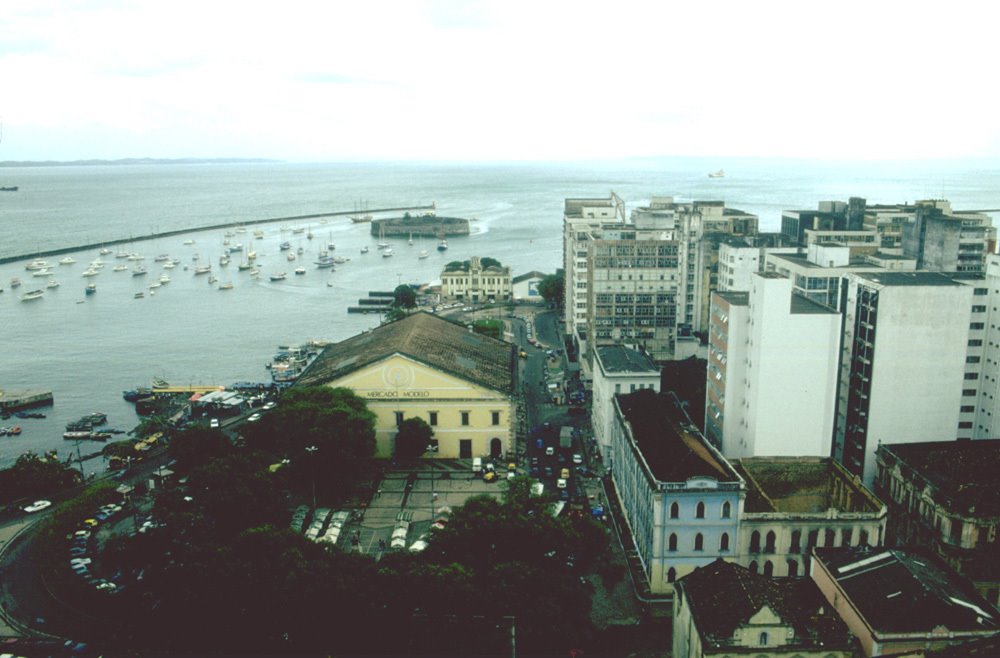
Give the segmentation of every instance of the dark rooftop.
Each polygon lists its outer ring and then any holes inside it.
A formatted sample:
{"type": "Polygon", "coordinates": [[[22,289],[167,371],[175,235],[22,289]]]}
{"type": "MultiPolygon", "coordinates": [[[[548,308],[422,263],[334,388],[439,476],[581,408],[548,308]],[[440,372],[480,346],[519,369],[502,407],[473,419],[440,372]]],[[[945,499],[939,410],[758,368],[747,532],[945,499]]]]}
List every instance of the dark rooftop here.
{"type": "Polygon", "coordinates": [[[938,490],[935,497],[943,502],[950,501],[949,508],[958,513],[974,513],[979,517],[1000,515],[1000,487],[997,482],[1000,471],[1000,439],[968,441],[944,441],[920,443],[883,444],[878,447],[879,454],[893,455],[938,490]]]}
{"type": "Polygon", "coordinates": [[[683,412],[677,408],[676,397],[665,393],[658,393],[651,389],[641,389],[632,393],[615,396],[625,418],[632,427],[632,432],[639,449],[656,479],[661,482],[685,482],[691,478],[710,477],[722,482],[738,482],[739,478],[729,465],[716,454],[694,426],[683,427],[688,421],[683,412]]]}
{"type": "Polygon", "coordinates": [[[512,283],[519,283],[523,281],[528,280],[532,278],[543,278],[547,276],[546,274],[538,271],[531,271],[512,278],[512,283]]]}
{"type": "Polygon", "coordinates": [[[715,291],[716,294],[725,300],[731,305],[742,306],[747,306],[749,302],[749,293],[742,291],[715,291]]]}
{"type": "Polygon", "coordinates": [[[646,373],[651,371],[659,374],[659,370],[648,355],[633,349],[618,345],[602,346],[596,348],[597,355],[605,371],[612,373],[646,373]]]}
{"type": "Polygon", "coordinates": [[[951,277],[941,273],[920,271],[914,272],[902,272],[887,271],[883,272],[875,272],[859,273],[860,277],[885,286],[954,286],[961,285],[951,277]]]}
{"type": "Polygon", "coordinates": [[[852,605],[878,634],[915,633],[929,633],[941,628],[951,632],[996,632],[1000,627],[1000,613],[976,592],[971,584],[934,556],[913,552],[864,546],[845,548],[814,548],[817,559],[838,583],[852,605]]]}
{"type": "Polygon", "coordinates": [[[300,386],[321,385],[398,353],[453,375],[508,394],[513,393],[516,358],[511,344],[483,335],[470,332],[464,327],[424,312],[418,312],[398,321],[387,324],[326,347],[301,375],[295,384],[300,386]]]}
{"type": "Polygon", "coordinates": [[[796,314],[835,314],[838,312],[831,308],[793,292],[791,296],[791,313],[796,314]]]}
{"type": "Polygon", "coordinates": [[[732,646],[735,650],[734,632],[749,623],[750,619],[766,606],[794,630],[794,637],[782,647],[782,651],[822,649],[826,651],[852,648],[853,639],[847,627],[827,602],[813,581],[807,578],[777,580],[750,572],[747,568],[718,559],[679,580],[678,585],[690,607],[691,613],[706,648],[718,649],[732,646]]]}

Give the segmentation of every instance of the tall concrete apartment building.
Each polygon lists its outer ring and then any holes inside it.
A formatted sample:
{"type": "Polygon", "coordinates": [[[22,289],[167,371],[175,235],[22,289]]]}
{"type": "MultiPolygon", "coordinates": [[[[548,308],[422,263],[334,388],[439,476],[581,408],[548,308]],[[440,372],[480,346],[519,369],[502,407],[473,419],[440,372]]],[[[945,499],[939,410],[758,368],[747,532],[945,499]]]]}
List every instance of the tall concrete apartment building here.
{"type": "Polygon", "coordinates": [[[564,221],[564,261],[566,293],[565,330],[585,356],[595,346],[622,343],[648,352],[656,362],[692,355],[698,343],[692,334],[707,329],[709,293],[717,286],[719,244],[728,236],[756,235],[757,216],[728,208],[720,201],[675,203],[672,197],[654,197],[649,206],[635,209],[626,221],[624,203],[614,194],[608,199],[566,199],[564,221]]]}
{"type": "Polygon", "coordinates": [[[840,313],[793,292],[792,281],[775,273],[753,274],[749,293],[716,293],[713,297],[707,373],[705,435],[727,458],[748,457],[761,455],[808,456],[828,455],[835,413],[834,407],[837,376],[837,350],[841,321],[840,313]]]}
{"type": "Polygon", "coordinates": [[[966,359],[971,330],[981,324],[972,320],[973,288],[939,272],[887,272],[848,274],[836,425],[832,455],[849,471],[872,483],[876,471],[875,454],[878,444],[956,439],[960,434],[960,415],[966,390],[975,395],[978,372],[967,373],[966,359]]]}

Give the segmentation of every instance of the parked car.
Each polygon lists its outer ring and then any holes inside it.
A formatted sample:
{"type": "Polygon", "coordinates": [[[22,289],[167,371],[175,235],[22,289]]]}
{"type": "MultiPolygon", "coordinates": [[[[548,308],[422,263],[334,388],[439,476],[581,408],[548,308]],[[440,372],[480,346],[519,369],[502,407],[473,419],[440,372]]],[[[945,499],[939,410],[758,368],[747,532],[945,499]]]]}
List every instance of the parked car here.
{"type": "Polygon", "coordinates": [[[578,465],[582,464],[583,462],[583,458],[581,454],[579,453],[574,453],[572,456],[572,460],[573,464],[578,465]]]}
{"type": "Polygon", "coordinates": [[[556,484],[557,488],[561,489],[565,489],[567,486],[567,480],[564,478],[560,477],[559,479],[558,477],[556,484]]]}
{"type": "Polygon", "coordinates": [[[41,511],[50,507],[52,503],[47,500],[39,500],[30,504],[23,508],[23,511],[27,513],[33,513],[41,511]]]}

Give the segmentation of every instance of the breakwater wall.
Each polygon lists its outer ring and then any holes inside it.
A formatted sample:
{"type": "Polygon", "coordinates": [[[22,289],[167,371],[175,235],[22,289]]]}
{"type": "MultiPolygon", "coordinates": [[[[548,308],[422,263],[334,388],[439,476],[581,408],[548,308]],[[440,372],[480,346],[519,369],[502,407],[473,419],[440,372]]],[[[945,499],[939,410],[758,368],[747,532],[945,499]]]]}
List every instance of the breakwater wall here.
{"type": "MultiPolygon", "coordinates": [[[[359,211],[355,210],[334,211],[293,216],[246,220],[191,227],[161,232],[155,232],[95,243],[21,254],[12,256],[0,257],[0,264],[56,256],[81,251],[148,240],[215,230],[280,222],[294,222],[333,217],[345,217],[357,215],[359,211]]],[[[372,214],[377,213],[417,211],[434,211],[435,204],[373,209],[366,209],[366,213],[372,214]]]]}

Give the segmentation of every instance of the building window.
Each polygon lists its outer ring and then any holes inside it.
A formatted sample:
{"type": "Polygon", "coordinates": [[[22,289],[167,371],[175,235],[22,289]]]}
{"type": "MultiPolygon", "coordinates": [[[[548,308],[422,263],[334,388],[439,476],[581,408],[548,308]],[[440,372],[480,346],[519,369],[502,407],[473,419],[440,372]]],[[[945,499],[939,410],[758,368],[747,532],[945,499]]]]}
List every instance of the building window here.
{"type": "Polygon", "coordinates": [[[791,542],[789,552],[796,553],[801,552],[801,530],[796,530],[792,532],[791,538],[791,542]]]}
{"type": "Polygon", "coordinates": [[[973,422],[969,421],[963,421],[958,424],[959,429],[971,429],[973,426],[973,422]]]}
{"type": "Polygon", "coordinates": [[[729,551],[729,537],[728,533],[722,533],[720,540],[720,551],[729,551]]]}
{"type": "Polygon", "coordinates": [[[986,312],[986,306],[984,305],[973,305],[972,308],[972,312],[975,313],[982,313],[986,312]]]}
{"type": "Polygon", "coordinates": [[[798,562],[794,559],[788,559],[787,562],[788,577],[797,577],[798,573],[798,562]]]}
{"type": "Polygon", "coordinates": [[[491,419],[492,425],[496,426],[500,425],[500,411],[492,411],[491,414],[491,419]]]}
{"type": "Polygon", "coordinates": [[[765,542],[764,553],[775,553],[775,548],[776,536],[773,531],[769,531],[766,536],[765,542]]]}
{"type": "Polygon", "coordinates": [[[698,501],[696,508],[696,518],[701,518],[701,519],[705,518],[705,506],[704,502],[698,501]]]}
{"type": "Polygon", "coordinates": [[[438,422],[438,411],[431,411],[428,413],[429,419],[428,424],[431,426],[437,426],[438,422]]]}
{"type": "Polygon", "coordinates": [[[973,347],[977,347],[982,346],[983,342],[981,339],[970,339],[968,342],[968,346],[973,347]]]}
{"type": "Polygon", "coordinates": [[[670,508],[670,518],[675,519],[679,519],[679,504],[676,502],[672,502],[670,508]]]}
{"type": "Polygon", "coordinates": [[[727,501],[723,503],[721,517],[724,518],[731,518],[731,503],[727,501]]]}
{"type": "Polygon", "coordinates": [[[832,529],[826,529],[825,532],[824,542],[823,547],[835,547],[835,531],[832,529]]]}
{"type": "Polygon", "coordinates": [[[853,528],[843,528],[841,534],[842,534],[841,541],[841,546],[847,547],[851,546],[852,541],[853,537],[853,528]]]}
{"type": "Polygon", "coordinates": [[[768,642],[768,636],[767,632],[761,632],[759,635],[759,642],[758,642],[760,646],[767,646],[768,642]]]}
{"type": "Polygon", "coordinates": [[[466,411],[462,411],[461,414],[461,425],[466,426],[470,425],[469,424],[469,416],[470,412],[466,411]]]}
{"type": "Polygon", "coordinates": [[[703,551],[703,537],[702,533],[696,533],[694,540],[694,551],[703,551]]]}
{"type": "Polygon", "coordinates": [[[668,540],[668,551],[677,551],[677,535],[674,533],[670,533],[668,540]]]}
{"type": "Polygon", "coordinates": [[[970,330],[980,330],[984,329],[985,325],[983,322],[973,322],[971,323],[970,324],[970,330]]]}
{"type": "Polygon", "coordinates": [[[966,380],[977,380],[979,377],[979,373],[973,372],[969,372],[971,373],[965,373],[964,378],[966,380]]]}
{"type": "Polygon", "coordinates": [[[760,532],[755,530],[751,535],[749,551],[755,553],[760,553],[760,532]]]}
{"type": "Polygon", "coordinates": [[[773,577],[773,564],[770,560],[766,560],[764,564],[763,575],[767,577],[773,577]]]}
{"type": "Polygon", "coordinates": [[[672,583],[676,580],[676,569],[672,567],[668,569],[667,576],[667,582],[672,583]]]}
{"type": "Polygon", "coordinates": [[[755,560],[750,562],[748,568],[751,573],[757,574],[759,571],[758,563],[755,560]]]}
{"type": "Polygon", "coordinates": [[[397,427],[400,427],[404,419],[404,413],[400,411],[396,411],[395,414],[395,423],[397,427]]]}

